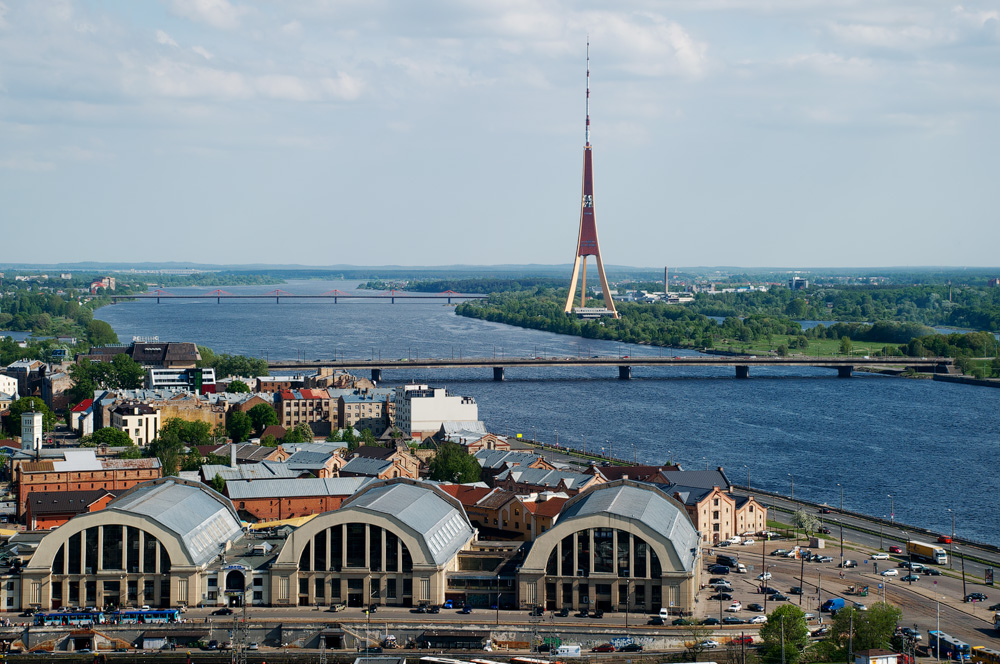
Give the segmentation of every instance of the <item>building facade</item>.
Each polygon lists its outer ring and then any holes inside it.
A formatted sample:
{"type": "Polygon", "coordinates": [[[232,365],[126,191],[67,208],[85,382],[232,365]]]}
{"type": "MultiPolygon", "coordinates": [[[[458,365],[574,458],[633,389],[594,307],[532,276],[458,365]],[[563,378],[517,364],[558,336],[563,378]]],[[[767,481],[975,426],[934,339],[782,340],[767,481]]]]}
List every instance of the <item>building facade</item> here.
{"type": "Polygon", "coordinates": [[[478,410],[475,398],[451,395],[443,388],[431,388],[426,385],[411,384],[396,389],[394,396],[394,408],[395,426],[412,438],[422,438],[434,435],[440,431],[444,421],[479,421],[478,410]]]}
{"type": "Polygon", "coordinates": [[[111,426],[126,433],[136,446],[143,447],[153,442],[157,437],[160,427],[160,414],[159,410],[145,404],[121,404],[111,410],[111,426]]]}

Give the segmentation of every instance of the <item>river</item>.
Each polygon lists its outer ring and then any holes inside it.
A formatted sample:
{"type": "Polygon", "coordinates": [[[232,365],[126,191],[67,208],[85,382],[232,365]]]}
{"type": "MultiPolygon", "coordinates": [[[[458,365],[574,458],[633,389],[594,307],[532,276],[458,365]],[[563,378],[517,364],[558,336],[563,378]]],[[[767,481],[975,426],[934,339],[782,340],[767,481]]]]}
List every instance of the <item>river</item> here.
{"type": "MultiPolygon", "coordinates": [[[[950,532],[953,508],[958,535],[999,545],[996,496],[1000,494],[1000,480],[995,470],[1000,442],[1000,390],[862,374],[839,380],[831,370],[804,368],[755,368],[749,380],[736,380],[730,368],[634,368],[632,381],[618,381],[615,368],[508,369],[506,382],[493,382],[490,370],[393,370],[383,372],[383,385],[415,381],[447,386],[454,392],[475,397],[488,428],[498,434],[520,434],[575,447],[606,448],[616,455],[654,464],[675,460],[688,469],[723,466],[732,481],[756,486],[773,491],[801,498],[838,506],[843,484],[845,509],[888,518],[892,503],[896,521],[950,532]]],[[[278,304],[265,300],[135,302],[103,307],[95,315],[113,326],[123,342],[137,336],[156,336],[165,341],[193,341],[217,351],[286,360],[328,358],[491,356],[692,354],[687,351],[588,340],[460,317],[444,304],[285,300],[278,304]]],[[[355,290],[357,282],[303,281],[284,284],[281,289],[298,295],[355,290]]],[[[273,285],[224,288],[232,293],[263,293],[274,290],[273,285]]],[[[176,293],[205,293],[207,289],[171,289],[176,293]]]]}

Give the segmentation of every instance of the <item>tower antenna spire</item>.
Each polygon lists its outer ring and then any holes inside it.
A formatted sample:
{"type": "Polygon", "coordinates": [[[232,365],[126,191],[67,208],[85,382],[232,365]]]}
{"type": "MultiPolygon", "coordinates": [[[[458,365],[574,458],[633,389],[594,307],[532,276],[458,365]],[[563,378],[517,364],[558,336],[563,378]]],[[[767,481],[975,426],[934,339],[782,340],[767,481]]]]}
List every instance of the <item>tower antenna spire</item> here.
{"type": "Polygon", "coordinates": [[[590,98],[589,77],[590,73],[589,66],[589,36],[588,34],[586,53],[586,130],[585,135],[586,141],[586,145],[590,146],[590,119],[589,108],[590,98]]]}

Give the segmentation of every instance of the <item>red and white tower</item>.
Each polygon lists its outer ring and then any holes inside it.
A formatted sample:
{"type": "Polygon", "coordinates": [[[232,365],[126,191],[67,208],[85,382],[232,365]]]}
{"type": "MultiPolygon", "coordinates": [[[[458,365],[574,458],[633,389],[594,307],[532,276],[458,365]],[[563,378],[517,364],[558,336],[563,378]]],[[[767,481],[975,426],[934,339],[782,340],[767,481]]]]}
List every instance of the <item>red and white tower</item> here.
{"type": "Polygon", "coordinates": [[[587,45],[586,112],[586,124],[583,177],[580,223],[577,246],[570,288],[565,307],[565,313],[572,313],[578,280],[581,284],[580,299],[580,307],[586,306],[586,256],[595,256],[600,280],[608,315],[618,318],[607,280],[600,251],[595,217],[592,148],[590,143],[589,88],[589,39],[587,45]]]}

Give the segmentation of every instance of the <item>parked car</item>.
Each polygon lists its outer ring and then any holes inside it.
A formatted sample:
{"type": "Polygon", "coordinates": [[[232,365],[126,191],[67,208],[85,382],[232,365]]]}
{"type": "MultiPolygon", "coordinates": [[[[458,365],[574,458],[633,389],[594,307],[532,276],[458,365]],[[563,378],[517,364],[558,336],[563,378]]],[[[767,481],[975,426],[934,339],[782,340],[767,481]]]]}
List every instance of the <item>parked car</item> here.
{"type": "Polygon", "coordinates": [[[643,646],[636,643],[630,643],[623,646],[619,649],[619,652],[628,653],[643,652],[643,646]]]}
{"type": "Polygon", "coordinates": [[[217,616],[227,616],[233,614],[233,610],[227,607],[226,607],[215,610],[210,615],[217,616]]]}
{"type": "Polygon", "coordinates": [[[858,562],[855,560],[845,559],[838,567],[845,568],[853,568],[858,566],[858,562]]]}
{"type": "Polygon", "coordinates": [[[726,625],[740,624],[744,624],[744,620],[736,616],[726,616],[722,619],[722,623],[726,625]]]}
{"type": "Polygon", "coordinates": [[[713,577],[709,579],[708,585],[714,585],[718,583],[729,583],[728,580],[721,577],[713,577]]]}
{"type": "Polygon", "coordinates": [[[889,547],[889,553],[900,554],[904,553],[901,547],[896,545],[893,545],[889,547]]]}
{"type": "Polygon", "coordinates": [[[708,568],[709,573],[714,574],[726,575],[730,573],[730,569],[728,566],[720,565],[713,565],[708,568]]]}
{"type": "Polygon", "coordinates": [[[602,609],[598,609],[593,612],[592,617],[595,619],[602,619],[604,616],[604,612],[602,609]]]}
{"type": "Polygon", "coordinates": [[[454,608],[454,605],[453,600],[447,598],[442,606],[442,608],[446,609],[450,609],[454,608]]]}
{"type": "Polygon", "coordinates": [[[939,576],[943,573],[939,569],[932,567],[924,567],[921,571],[924,575],[935,576],[939,576]]]}
{"type": "Polygon", "coordinates": [[[819,556],[816,561],[816,562],[823,563],[829,563],[833,562],[833,558],[829,556],[819,556]]]}
{"type": "Polygon", "coordinates": [[[827,635],[831,630],[830,625],[824,625],[816,629],[810,634],[815,637],[821,637],[827,635]]]}
{"type": "Polygon", "coordinates": [[[904,627],[900,629],[900,633],[905,637],[918,641],[922,641],[922,634],[918,630],[908,627],[904,627]]]}
{"type": "Polygon", "coordinates": [[[788,601],[788,597],[781,593],[776,593],[770,596],[771,601],[788,601]]]}
{"type": "Polygon", "coordinates": [[[867,611],[868,609],[866,605],[860,602],[854,602],[852,605],[854,609],[858,610],[859,611],[867,611]]]}
{"type": "Polygon", "coordinates": [[[676,626],[682,626],[695,624],[695,622],[691,620],[684,618],[677,618],[671,622],[671,625],[676,626]]]}
{"type": "Polygon", "coordinates": [[[772,551],[769,555],[774,556],[778,556],[783,555],[788,553],[787,549],[780,548],[772,551]]]}
{"type": "Polygon", "coordinates": [[[207,651],[208,650],[217,650],[219,646],[219,645],[218,641],[213,639],[208,642],[206,646],[207,651]]]}
{"type": "Polygon", "coordinates": [[[734,601],[730,606],[725,609],[725,611],[730,612],[737,612],[742,610],[742,604],[738,601],[734,601]]]}
{"type": "Polygon", "coordinates": [[[920,580],[920,576],[912,573],[905,576],[901,577],[901,581],[910,583],[915,582],[920,580]]]}
{"type": "Polygon", "coordinates": [[[714,649],[720,646],[719,642],[712,639],[705,639],[698,644],[699,647],[706,649],[714,649]]]}
{"type": "Polygon", "coordinates": [[[472,607],[469,605],[464,605],[460,611],[458,612],[461,614],[467,615],[472,613],[472,607]]]}
{"type": "Polygon", "coordinates": [[[654,616],[647,621],[647,625],[660,626],[666,625],[664,619],[658,616],[654,616]]]}
{"type": "Polygon", "coordinates": [[[992,605],[988,608],[988,610],[993,611],[1000,611],[1000,603],[992,605]]]}
{"type": "Polygon", "coordinates": [[[570,613],[570,609],[567,607],[563,607],[556,615],[559,617],[563,618],[568,617],[570,613]]]}
{"type": "Polygon", "coordinates": [[[365,655],[369,655],[382,654],[383,652],[382,647],[376,646],[369,647],[363,648],[358,651],[358,654],[365,655]]]}
{"type": "Polygon", "coordinates": [[[870,555],[870,559],[875,560],[889,560],[889,554],[884,552],[875,552],[870,555]]]}
{"type": "Polygon", "coordinates": [[[755,540],[751,539],[745,539],[740,543],[744,546],[751,546],[755,544],[755,540]]]}
{"type": "Polygon", "coordinates": [[[599,645],[592,648],[590,652],[603,652],[612,653],[617,651],[614,645],[610,643],[604,643],[599,645]]]}
{"type": "Polygon", "coordinates": [[[338,612],[342,611],[346,609],[346,603],[340,602],[331,604],[327,611],[328,612],[338,612]]]}
{"type": "Polygon", "coordinates": [[[732,601],[732,595],[728,593],[723,592],[719,592],[709,597],[709,599],[713,600],[726,601],[732,601]]]}
{"type": "Polygon", "coordinates": [[[732,591],[734,586],[727,581],[722,580],[708,585],[714,588],[718,591],[732,591]]]}
{"type": "Polygon", "coordinates": [[[723,548],[732,546],[732,544],[728,541],[721,541],[714,546],[717,548],[723,548]]]}
{"type": "Polygon", "coordinates": [[[795,595],[804,595],[803,590],[800,586],[795,586],[790,588],[789,593],[795,595]]]}
{"type": "Polygon", "coordinates": [[[764,572],[756,576],[757,581],[758,580],[769,580],[772,578],[772,574],[769,572],[764,572]]]}
{"type": "Polygon", "coordinates": [[[903,561],[898,564],[899,568],[903,569],[907,569],[914,572],[918,572],[924,568],[924,565],[919,563],[915,563],[908,561],[903,561]]]}
{"type": "Polygon", "coordinates": [[[539,617],[543,616],[545,612],[543,607],[539,606],[535,606],[530,610],[529,615],[532,617],[539,617]]]}
{"type": "Polygon", "coordinates": [[[248,646],[249,651],[250,650],[259,650],[259,644],[256,642],[251,642],[248,646]]]}
{"type": "Polygon", "coordinates": [[[757,615],[749,619],[748,624],[763,624],[767,622],[767,616],[763,615],[757,615]]]}
{"type": "Polygon", "coordinates": [[[758,603],[752,603],[747,605],[747,610],[757,612],[762,612],[765,610],[763,605],[758,603]]]}
{"type": "Polygon", "coordinates": [[[752,636],[748,635],[742,635],[731,638],[728,644],[737,646],[742,645],[750,645],[754,642],[752,636]]]}
{"type": "Polygon", "coordinates": [[[441,610],[441,606],[433,605],[428,609],[428,613],[433,614],[439,614],[441,610]]]}
{"type": "Polygon", "coordinates": [[[989,598],[986,595],[980,592],[974,592],[966,595],[964,599],[965,602],[985,601],[989,598]]]}
{"type": "Polygon", "coordinates": [[[722,622],[718,618],[708,617],[701,621],[700,625],[717,626],[722,622]]]}
{"type": "Polygon", "coordinates": [[[881,574],[882,576],[886,577],[899,576],[898,570],[894,568],[884,570],[881,574]]]}

